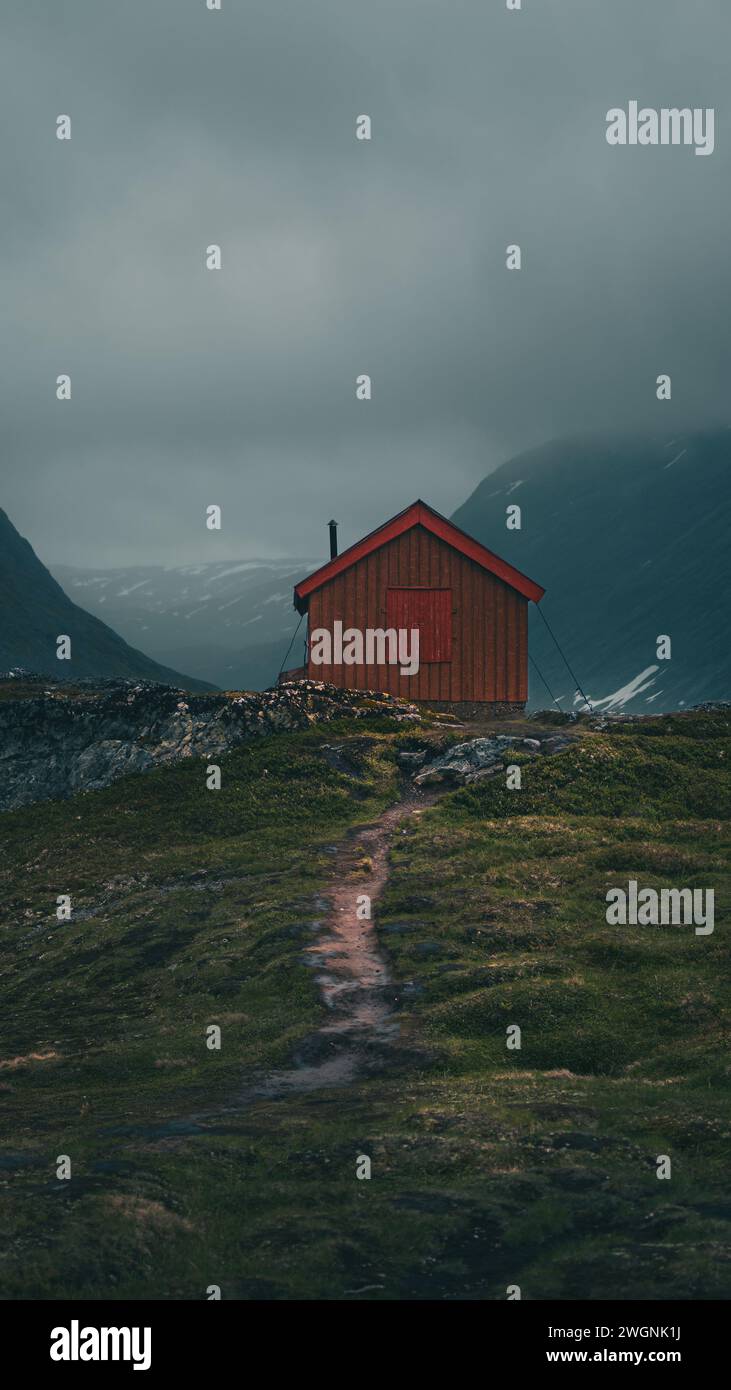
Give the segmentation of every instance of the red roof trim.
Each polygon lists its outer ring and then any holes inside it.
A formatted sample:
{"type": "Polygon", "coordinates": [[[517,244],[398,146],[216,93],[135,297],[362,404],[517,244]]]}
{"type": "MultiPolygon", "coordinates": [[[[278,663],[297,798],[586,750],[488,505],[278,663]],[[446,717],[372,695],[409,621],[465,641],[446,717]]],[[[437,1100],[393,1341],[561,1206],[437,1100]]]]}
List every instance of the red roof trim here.
{"type": "Polygon", "coordinates": [[[402,512],[328,562],[294,587],[294,606],[303,614],[306,610],[309,595],[366,556],[416,525],[421,525],[471,560],[490,572],[528,599],[537,602],[543,597],[545,590],[464,532],[421,500],[417,500],[402,512]]]}

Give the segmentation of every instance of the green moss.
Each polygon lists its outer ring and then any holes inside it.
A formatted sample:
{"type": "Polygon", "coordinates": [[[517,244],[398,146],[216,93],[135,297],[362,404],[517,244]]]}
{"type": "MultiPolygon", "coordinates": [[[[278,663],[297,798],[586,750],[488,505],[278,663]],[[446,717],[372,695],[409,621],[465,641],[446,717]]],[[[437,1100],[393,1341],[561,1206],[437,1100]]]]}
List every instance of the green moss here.
{"type": "Polygon", "coordinates": [[[261,1071],[289,1063],[293,1048],[324,1019],[311,974],[300,962],[337,844],[349,826],[371,819],[397,796],[396,753],[414,744],[414,731],[353,726],[271,739],[222,760],[223,791],[205,793],[203,764],[177,765],[62,804],[38,806],[4,817],[6,912],[0,980],[4,1060],[46,1054],[0,1070],[9,1141],[0,1152],[1,1276],[4,1297],[201,1298],[217,1282],[226,1298],[503,1299],[508,1284],[519,1283],[525,1298],[728,1298],[731,1208],[727,1193],[730,1018],[726,921],[729,904],[728,746],[723,717],[704,713],[586,732],[566,753],[524,764],[523,791],[507,793],[494,783],[449,795],[395,838],[378,927],[401,998],[402,1042],[381,1073],[331,1091],[245,1100],[244,1087],[261,1071]],[[716,891],[716,932],[705,939],[682,927],[609,927],[605,918],[605,889],[631,877],[656,886],[704,886],[716,891]],[[336,772],[320,749],[344,739],[351,773],[336,772]],[[70,892],[78,914],[67,924],[55,923],[55,895],[70,892]],[[214,1021],[224,1030],[220,1054],[205,1048],[205,1028],[214,1021]],[[72,1156],[72,1183],[54,1179],[58,1153],[72,1156]],[[365,1152],[373,1163],[370,1183],[355,1179],[355,1158],[365,1152]],[[656,1178],[657,1155],[672,1156],[672,1181],[656,1178]],[[507,1048],[508,1026],[521,1026],[521,1050],[507,1048]]]}
{"type": "MultiPolygon", "coordinates": [[[[454,799],[453,807],[456,818],[464,811],[479,818],[566,813],[570,815],[674,817],[725,818],[731,817],[731,783],[728,775],[731,741],[725,737],[714,740],[710,746],[700,744],[690,737],[657,740],[623,731],[621,735],[590,734],[556,756],[522,762],[522,789],[508,789],[502,777],[464,789],[454,799]]],[[[510,762],[522,761],[511,753],[510,762]]]]}

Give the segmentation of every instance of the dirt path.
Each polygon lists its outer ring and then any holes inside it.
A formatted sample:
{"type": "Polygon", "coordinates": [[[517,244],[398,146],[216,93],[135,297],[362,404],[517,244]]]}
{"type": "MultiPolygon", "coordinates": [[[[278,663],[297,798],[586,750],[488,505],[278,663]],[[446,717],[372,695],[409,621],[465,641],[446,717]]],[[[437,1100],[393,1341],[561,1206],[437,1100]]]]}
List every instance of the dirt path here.
{"type": "Polygon", "coordinates": [[[240,1115],[242,1106],[263,1098],[276,1098],[347,1084],[356,1077],[380,1069],[400,1044],[396,988],[378,941],[374,919],[389,873],[388,854],[393,838],[404,821],[423,812],[438,800],[441,788],[418,789],[408,785],[401,800],[372,823],[352,829],[337,850],[330,878],[320,896],[327,906],[316,939],[306,949],[306,960],[313,967],[328,1017],[294,1052],[294,1066],[277,1070],[247,1084],[227,1104],[152,1126],[136,1127],[149,1142],[164,1141],[203,1132],[232,1115],[240,1115]],[[356,917],[356,898],[365,893],[371,898],[371,920],[356,917]]]}
{"type": "Polygon", "coordinates": [[[375,911],[389,876],[388,853],[393,837],[405,819],[421,813],[438,799],[438,791],[409,788],[403,799],[369,825],[352,830],[337,853],[330,881],[322,895],[328,905],[320,936],[307,949],[307,960],[317,972],[316,978],[329,1019],[296,1050],[296,1067],[273,1073],[248,1094],[272,1096],[342,1084],[383,1062],[385,1052],[399,1040],[399,1025],[395,986],[375,931],[375,911]],[[370,920],[356,916],[357,898],[363,894],[370,898],[370,920]]]}

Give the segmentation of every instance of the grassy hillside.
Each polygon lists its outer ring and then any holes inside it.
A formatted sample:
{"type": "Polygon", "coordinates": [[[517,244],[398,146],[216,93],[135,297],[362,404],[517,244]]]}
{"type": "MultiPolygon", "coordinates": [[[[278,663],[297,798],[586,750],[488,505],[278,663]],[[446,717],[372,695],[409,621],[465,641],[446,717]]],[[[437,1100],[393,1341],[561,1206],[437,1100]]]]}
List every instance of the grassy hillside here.
{"type": "Polygon", "coordinates": [[[382,1072],[343,1087],[278,1098],[253,1095],[250,1081],[296,1057],[324,1015],[303,951],[320,917],[334,849],[348,828],[371,819],[398,797],[397,750],[414,742],[414,731],[346,725],[273,738],[223,759],[223,790],[207,792],[203,763],[178,764],[60,804],[38,805],[3,816],[0,1092],[7,1120],[0,1156],[0,1286],[3,1297],[202,1298],[213,1283],[229,1298],[504,1298],[507,1285],[520,1284],[524,1298],[725,1298],[731,1294],[731,1204],[727,1191],[729,1124],[729,717],[685,714],[592,733],[558,756],[524,764],[522,792],[505,792],[500,780],[452,793],[397,834],[377,926],[397,979],[403,1036],[382,1072]],[[716,932],[698,939],[690,927],[608,927],[603,894],[632,876],[649,886],[716,888],[716,932]],[[57,894],[72,894],[74,919],[55,922],[57,894]],[[207,1051],[204,1030],[214,1022],[223,1028],[222,1051],[207,1051]],[[72,1159],[71,1182],[54,1176],[59,1153],[72,1159]],[[506,1049],[506,1027],[522,1027],[522,1050],[506,1049]],[[359,1153],[372,1158],[371,1181],[354,1176],[359,1153]],[[655,1177],[660,1153],[672,1157],[671,1181],[655,1177]],[[347,747],[347,771],[323,744],[347,747]]]}

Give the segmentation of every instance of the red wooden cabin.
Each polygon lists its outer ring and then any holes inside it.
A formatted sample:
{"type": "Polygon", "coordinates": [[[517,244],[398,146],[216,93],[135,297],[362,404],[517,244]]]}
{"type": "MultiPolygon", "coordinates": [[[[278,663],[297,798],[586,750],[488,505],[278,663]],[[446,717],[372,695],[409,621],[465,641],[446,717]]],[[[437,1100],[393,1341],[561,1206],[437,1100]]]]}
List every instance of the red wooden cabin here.
{"type": "Polygon", "coordinates": [[[527,604],[541,600],[544,590],[420,500],[295,585],[294,602],[298,612],[308,614],[307,664],[294,674],[348,688],[387,691],[402,698],[442,705],[478,705],[521,708],[528,694],[527,604]],[[411,675],[401,674],[399,664],[313,664],[313,632],[325,629],[332,632],[337,622],[345,629],[419,629],[419,670],[411,675]]]}

